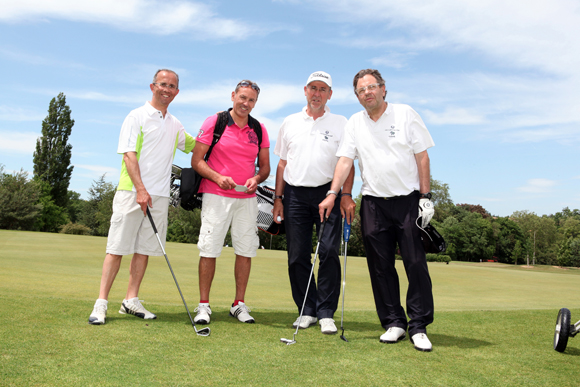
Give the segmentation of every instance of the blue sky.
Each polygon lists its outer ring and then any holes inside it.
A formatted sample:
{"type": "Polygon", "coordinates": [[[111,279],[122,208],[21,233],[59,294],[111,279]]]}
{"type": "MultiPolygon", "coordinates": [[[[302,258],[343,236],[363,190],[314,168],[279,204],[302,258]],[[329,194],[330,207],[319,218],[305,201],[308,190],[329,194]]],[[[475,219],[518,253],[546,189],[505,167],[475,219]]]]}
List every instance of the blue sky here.
{"type": "MultiPolygon", "coordinates": [[[[352,77],[362,68],[378,68],[386,81],[389,102],[409,104],[422,116],[437,145],[430,150],[432,177],[449,185],[453,202],[479,204],[495,215],[506,216],[525,209],[541,215],[559,212],[563,207],[580,208],[580,171],[577,157],[580,143],[580,3],[575,0],[527,1],[496,0],[468,1],[286,0],[241,2],[215,1],[102,0],[98,1],[51,0],[0,0],[0,64],[4,78],[0,100],[0,162],[8,173],[22,168],[32,173],[32,155],[51,99],[64,91],[75,121],[72,136],[74,171],[69,188],[85,196],[93,180],[106,173],[106,180],[117,183],[122,156],[116,154],[120,126],[127,113],[151,98],[149,83],[157,68],[172,68],[180,74],[180,92],[169,109],[194,136],[206,117],[231,106],[230,94],[239,80],[246,78],[257,82],[262,90],[253,115],[266,124],[271,140],[272,174],[279,160],[273,154],[274,142],[284,117],[300,110],[305,104],[303,87],[309,74],[322,69],[333,76],[333,95],[328,105],[333,112],[348,117],[362,109],[352,92],[352,77]]],[[[187,167],[191,158],[178,152],[175,163],[187,167]]],[[[357,176],[356,192],[361,183],[357,176]]]]}

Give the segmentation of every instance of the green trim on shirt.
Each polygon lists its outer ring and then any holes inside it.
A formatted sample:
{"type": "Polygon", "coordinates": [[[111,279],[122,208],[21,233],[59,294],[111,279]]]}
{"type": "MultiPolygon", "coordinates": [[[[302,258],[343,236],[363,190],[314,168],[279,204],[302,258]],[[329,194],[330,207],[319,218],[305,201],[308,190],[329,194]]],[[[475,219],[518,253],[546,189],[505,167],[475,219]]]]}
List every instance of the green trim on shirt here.
{"type": "MultiPolygon", "coordinates": [[[[122,167],[119,184],[116,190],[123,190],[132,191],[134,185],[130,177],[124,160],[122,162],[122,167]]],[[[139,161],[141,152],[142,150],[144,134],[142,125],[140,128],[140,132],[137,138],[136,145],[136,155],[137,161],[139,161]]]]}

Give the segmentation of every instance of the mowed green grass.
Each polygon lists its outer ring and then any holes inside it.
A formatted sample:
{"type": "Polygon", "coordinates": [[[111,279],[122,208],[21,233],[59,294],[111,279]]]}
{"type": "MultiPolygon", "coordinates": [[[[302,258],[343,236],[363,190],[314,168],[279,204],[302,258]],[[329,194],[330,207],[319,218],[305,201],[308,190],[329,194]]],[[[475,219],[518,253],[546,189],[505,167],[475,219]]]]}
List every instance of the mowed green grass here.
{"type": "MultiPolygon", "coordinates": [[[[380,344],[378,337],[384,332],[376,316],[365,258],[348,257],[344,328],[348,344],[337,336],[322,335],[318,326],[299,331],[296,344],[286,347],[279,338],[292,338],[294,331],[291,325],[299,313],[291,298],[285,252],[260,250],[254,260],[246,299],[257,324],[242,324],[227,314],[234,294],[233,266],[235,257],[231,248],[226,248],[217,263],[218,267],[211,294],[212,318],[210,338],[195,335],[164,258],[152,256],[140,293],[146,307],[158,315],[158,320],[146,321],[117,312],[126,290],[130,257],[126,257],[111,293],[107,325],[89,326],[87,320],[97,297],[106,238],[0,230],[0,386],[146,385],[157,386],[294,386],[317,385],[376,386],[577,386],[580,367],[580,338],[571,338],[564,354],[552,350],[554,324],[559,307],[571,308],[573,323],[580,319],[579,291],[580,271],[546,267],[527,268],[509,265],[472,263],[430,264],[436,310],[435,322],[427,329],[435,350],[429,354],[416,351],[407,339],[395,345],[380,344]]],[[[197,274],[198,252],[195,245],[168,243],[166,251],[192,313],[198,302],[197,274]]],[[[403,300],[407,284],[402,263],[398,261],[403,300]]],[[[334,318],[340,326],[340,306],[334,318]]]]}

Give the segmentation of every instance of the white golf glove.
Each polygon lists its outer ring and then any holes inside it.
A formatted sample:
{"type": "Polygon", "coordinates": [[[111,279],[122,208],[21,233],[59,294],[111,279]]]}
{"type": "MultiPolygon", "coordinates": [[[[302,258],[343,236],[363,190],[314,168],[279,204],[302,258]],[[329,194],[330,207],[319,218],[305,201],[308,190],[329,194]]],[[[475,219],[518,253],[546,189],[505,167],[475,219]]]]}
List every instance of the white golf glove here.
{"type": "Polygon", "coordinates": [[[432,218],[434,214],[434,206],[430,199],[425,198],[421,198],[419,201],[419,215],[422,219],[422,223],[421,227],[423,228],[427,226],[432,218]]]}

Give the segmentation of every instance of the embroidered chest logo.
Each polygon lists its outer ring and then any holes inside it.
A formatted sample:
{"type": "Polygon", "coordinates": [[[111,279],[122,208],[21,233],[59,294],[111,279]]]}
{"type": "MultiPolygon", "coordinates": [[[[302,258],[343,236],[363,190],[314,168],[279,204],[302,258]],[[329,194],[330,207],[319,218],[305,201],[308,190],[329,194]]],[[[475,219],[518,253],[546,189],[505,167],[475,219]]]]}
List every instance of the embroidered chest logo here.
{"type": "Polygon", "coordinates": [[[251,130],[247,132],[248,138],[250,144],[258,145],[258,137],[254,131],[252,130],[251,130]]]}
{"type": "Polygon", "coordinates": [[[388,132],[388,137],[390,138],[394,138],[396,137],[398,132],[399,132],[399,129],[397,129],[396,130],[395,125],[390,125],[390,127],[385,129],[386,132],[388,132]]]}
{"type": "Polygon", "coordinates": [[[329,138],[330,140],[333,136],[329,131],[325,131],[323,132],[319,132],[319,133],[322,137],[322,141],[327,142],[329,142],[329,138]]]}

